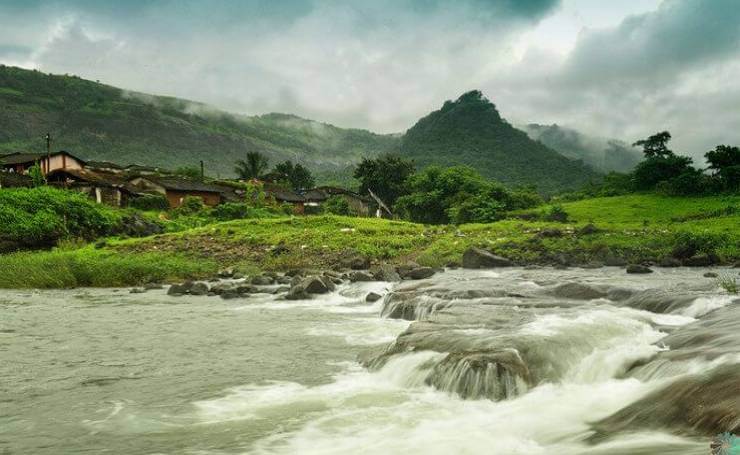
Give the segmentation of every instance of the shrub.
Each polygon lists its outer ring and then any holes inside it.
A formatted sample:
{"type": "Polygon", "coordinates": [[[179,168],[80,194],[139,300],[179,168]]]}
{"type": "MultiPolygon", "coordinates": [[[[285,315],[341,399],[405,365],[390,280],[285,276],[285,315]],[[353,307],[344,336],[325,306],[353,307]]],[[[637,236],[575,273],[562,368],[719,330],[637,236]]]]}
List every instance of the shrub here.
{"type": "Polygon", "coordinates": [[[55,245],[60,239],[69,237],[91,239],[110,233],[119,221],[120,216],[108,207],[95,203],[82,194],[48,187],[41,187],[30,189],[8,189],[0,190],[0,241],[13,242],[22,247],[41,247],[55,245]]]}
{"type": "Polygon", "coordinates": [[[564,223],[568,221],[569,217],[568,213],[565,210],[561,205],[552,205],[548,210],[544,217],[544,221],[559,222],[564,223]]]}
{"type": "Polygon", "coordinates": [[[691,257],[699,253],[710,254],[716,254],[716,250],[725,244],[728,240],[727,235],[723,234],[702,233],[698,233],[686,231],[675,233],[673,240],[673,245],[672,256],[676,258],[683,259],[691,257]]]}
{"type": "Polygon", "coordinates": [[[336,195],[329,198],[324,204],[324,211],[330,214],[347,216],[352,215],[352,211],[350,206],[348,202],[343,196],[336,195]]]}
{"type": "Polygon", "coordinates": [[[163,195],[142,195],[131,200],[129,204],[132,207],[140,210],[151,211],[162,211],[170,209],[168,199],[163,195]]]}
{"type": "Polygon", "coordinates": [[[186,196],[183,200],[181,205],[176,210],[176,215],[194,215],[199,213],[203,211],[205,207],[204,203],[202,198],[195,196],[186,196]]]}
{"type": "Polygon", "coordinates": [[[250,206],[244,203],[225,203],[215,207],[210,211],[210,215],[214,218],[221,221],[234,220],[239,219],[250,218],[250,211],[253,210],[250,206]]]}
{"type": "Polygon", "coordinates": [[[736,278],[732,276],[728,275],[723,275],[717,278],[718,285],[730,294],[737,295],[739,291],[738,290],[738,286],[736,278]]]}

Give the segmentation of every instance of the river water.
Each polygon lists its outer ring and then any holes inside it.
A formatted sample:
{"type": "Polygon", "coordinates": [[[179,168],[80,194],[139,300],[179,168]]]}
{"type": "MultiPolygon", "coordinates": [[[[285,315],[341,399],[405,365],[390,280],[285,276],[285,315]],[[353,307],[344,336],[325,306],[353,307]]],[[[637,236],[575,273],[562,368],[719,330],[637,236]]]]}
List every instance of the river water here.
{"type": "MultiPolygon", "coordinates": [[[[708,454],[712,434],[740,429],[740,302],[726,293],[700,269],[661,269],[650,275],[628,275],[618,268],[557,270],[513,268],[493,271],[448,271],[419,282],[344,284],[336,292],[305,301],[285,301],[266,293],[229,301],[211,297],[168,297],[163,290],[134,295],[119,289],[84,289],[57,291],[1,291],[0,296],[0,454],[120,453],[255,454],[708,454]],[[370,305],[363,299],[370,290],[387,296],[370,305]]],[[[728,269],[715,272],[736,276],[739,271],[728,269]]]]}

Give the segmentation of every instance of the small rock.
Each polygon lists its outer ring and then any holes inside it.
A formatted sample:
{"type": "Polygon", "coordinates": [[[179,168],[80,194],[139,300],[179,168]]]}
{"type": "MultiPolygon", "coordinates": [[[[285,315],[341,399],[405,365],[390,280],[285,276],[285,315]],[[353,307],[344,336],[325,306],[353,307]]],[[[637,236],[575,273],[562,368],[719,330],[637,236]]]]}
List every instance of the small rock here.
{"type": "Polygon", "coordinates": [[[234,285],[233,285],[229,283],[216,283],[218,284],[214,284],[210,289],[210,292],[216,294],[216,295],[220,295],[228,291],[231,291],[235,289],[234,285]]]}
{"type": "Polygon", "coordinates": [[[381,295],[373,292],[371,292],[365,297],[366,302],[375,302],[381,299],[382,297],[381,295]]]}
{"type": "Polygon", "coordinates": [[[239,280],[245,278],[245,275],[239,272],[235,272],[232,277],[232,279],[239,280]]]}
{"type": "Polygon", "coordinates": [[[371,272],[376,280],[379,281],[396,282],[401,281],[401,277],[396,270],[394,266],[385,263],[371,269],[371,272]]]}
{"type": "Polygon", "coordinates": [[[662,267],[667,268],[679,267],[682,266],[682,262],[678,259],[671,256],[667,256],[662,258],[658,261],[658,266],[662,267]]]}
{"type": "Polygon", "coordinates": [[[428,267],[420,267],[410,271],[406,274],[404,276],[405,279],[417,280],[424,279],[428,278],[432,276],[436,273],[435,269],[428,267]]]}
{"type": "Polygon", "coordinates": [[[502,267],[508,267],[512,265],[511,261],[505,258],[501,257],[481,248],[472,247],[464,252],[462,262],[463,268],[474,269],[502,267]]]}
{"type": "Polygon", "coordinates": [[[629,274],[646,274],[653,273],[653,272],[650,268],[643,265],[637,264],[631,264],[627,266],[626,271],[629,274]]]}
{"type": "Polygon", "coordinates": [[[234,269],[230,267],[226,268],[225,268],[218,271],[218,276],[221,278],[232,278],[234,274],[234,269]]]}
{"type": "Polygon", "coordinates": [[[691,257],[683,260],[683,265],[691,267],[706,267],[711,265],[715,263],[715,258],[707,254],[698,254],[691,257]]]}
{"type": "Polygon", "coordinates": [[[708,278],[717,278],[719,275],[717,273],[713,272],[707,272],[703,274],[703,277],[708,278]]]}
{"type": "Polygon", "coordinates": [[[352,282],[366,282],[375,281],[375,276],[371,275],[368,273],[360,271],[354,271],[349,274],[349,280],[352,282]]]}
{"type": "Polygon", "coordinates": [[[292,284],[291,283],[292,279],[290,276],[286,275],[285,276],[281,276],[276,279],[277,284],[286,285],[292,284]]]}
{"type": "Polygon", "coordinates": [[[145,293],[146,291],[146,289],[142,288],[132,288],[129,292],[129,293],[134,294],[138,294],[145,293]]]}
{"type": "Polygon", "coordinates": [[[187,293],[189,291],[182,285],[176,284],[172,284],[169,288],[167,292],[167,295],[174,296],[181,296],[187,293]]]}
{"type": "Polygon", "coordinates": [[[192,285],[189,292],[192,295],[200,296],[207,295],[209,291],[209,288],[207,284],[203,282],[197,282],[192,285]]]}
{"type": "Polygon", "coordinates": [[[301,281],[300,285],[304,291],[310,294],[324,294],[329,292],[329,288],[325,282],[319,277],[315,276],[310,276],[301,281]]]}
{"type": "Polygon", "coordinates": [[[253,285],[249,284],[243,284],[236,286],[234,289],[238,295],[246,295],[254,293],[259,293],[260,291],[258,288],[253,285]]]}
{"type": "Polygon", "coordinates": [[[228,289],[223,291],[220,295],[221,298],[225,300],[233,299],[243,297],[243,295],[238,294],[237,290],[232,288],[233,289],[228,289]]]}
{"type": "Polygon", "coordinates": [[[269,285],[273,284],[274,280],[272,277],[263,275],[258,275],[251,278],[251,284],[256,285],[269,285]]]}

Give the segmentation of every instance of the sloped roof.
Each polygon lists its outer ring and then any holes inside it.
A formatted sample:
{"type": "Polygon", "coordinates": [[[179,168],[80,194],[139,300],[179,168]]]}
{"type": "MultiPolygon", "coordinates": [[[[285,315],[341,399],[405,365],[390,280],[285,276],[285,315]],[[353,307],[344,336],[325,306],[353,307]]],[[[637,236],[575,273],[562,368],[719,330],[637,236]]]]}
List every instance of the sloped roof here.
{"type": "Polygon", "coordinates": [[[108,172],[94,171],[87,169],[57,169],[47,174],[46,178],[50,181],[60,178],[70,178],[73,180],[86,182],[101,186],[114,186],[121,187],[126,186],[127,183],[125,179],[119,175],[108,172]]]}
{"type": "Polygon", "coordinates": [[[264,192],[267,197],[272,197],[278,201],[296,203],[301,202],[305,202],[305,198],[298,194],[294,192],[275,185],[265,183],[263,187],[264,192]]]}
{"type": "Polygon", "coordinates": [[[320,202],[324,201],[335,195],[346,195],[360,200],[364,202],[369,203],[373,201],[372,199],[355,192],[338,187],[324,186],[322,187],[317,187],[302,193],[306,200],[320,202]]]}
{"type": "Polygon", "coordinates": [[[90,168],[105,169],[124,169],[124,167],[118,164],[112,162],[104,161],[88,161],[86,166],[90,168]]]}
{"type": "MultiPolygon", "coordinates": [[[[46,157],[47,153],[34,153],[17,152],[0,156],[0,164],[7,164],[5,165],[18,164],[33,163],[46,157]]],[[[49,155],[54,156],[64,154],[71,157],[84,164],[86,162],[66,151],[62,150],[62,151],[53,152],[49,155]]]]}
{"type": "Polygon", "coordinates": [[[219,193],[223,192],[222,188],[216,185],[211,184],[194,180],[174,177],[146,176],[141,178],[150,181],[166,189],[176,191],[193,191],[219,193]]]}

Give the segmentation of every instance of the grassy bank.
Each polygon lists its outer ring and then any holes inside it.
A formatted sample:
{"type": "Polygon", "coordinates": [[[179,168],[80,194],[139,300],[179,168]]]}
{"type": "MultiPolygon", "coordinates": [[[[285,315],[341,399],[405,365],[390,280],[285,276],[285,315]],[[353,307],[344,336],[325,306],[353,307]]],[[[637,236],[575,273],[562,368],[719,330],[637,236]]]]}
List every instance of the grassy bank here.
{"type": "Polygon", "coordinates": [[[631,262],[659,261],[680,247],[717,255],[725,263],[740,261],[740,196],[689,198],[674,198],[651,195],[631,195],[566,203],[561,206],[568,215],[567,222],[540,221],[552,210],[547,206],[517,214],[512,218],[494,223],[457,226],[427,226],[405,222],[332,216],[290,217],[230,221],[141,239],[109,240],[101,250],[89,247],[73,250],[13,254],[0,257],[0,287],[119,286],[210,275],[223,266],[234,266],[249,270],[284,270],[292,268],[323,268],[335,266],[345,250],[354,250],[376,261],[402,262],[413,259],[423,265],[438,266],[459,262],[463,251],[470,246],[481,246],[521,263],[543,263],[566,262],[574,265],[619,259],[631,262]]]}

